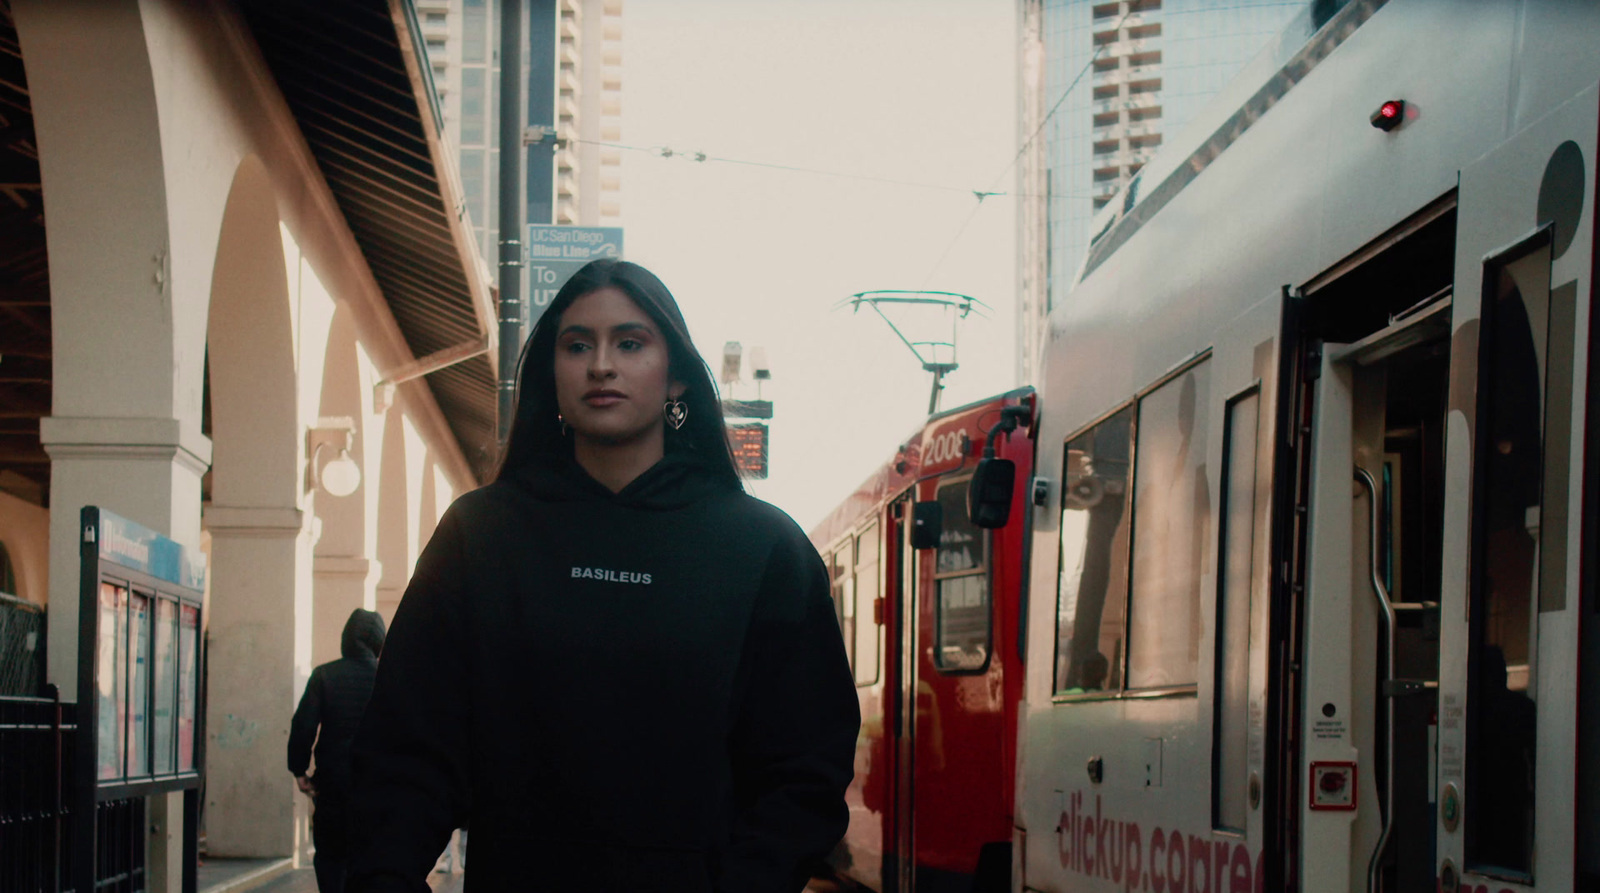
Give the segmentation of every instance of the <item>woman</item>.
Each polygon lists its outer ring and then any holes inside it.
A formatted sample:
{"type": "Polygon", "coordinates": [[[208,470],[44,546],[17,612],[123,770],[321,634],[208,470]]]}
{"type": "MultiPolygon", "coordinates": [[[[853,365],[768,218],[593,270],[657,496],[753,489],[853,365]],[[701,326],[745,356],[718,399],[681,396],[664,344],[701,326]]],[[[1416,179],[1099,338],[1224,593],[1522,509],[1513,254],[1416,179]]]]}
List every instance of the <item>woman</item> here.
{"type": "Polygon", "coordinates": [[[787,515],[742,493],[709,370],[693,346],[675,302],[659,279],[635,264],[603,259],[585,266],[562,288],[535,328],[521,359],[516,415],[495,482],[460,498],[442,518],[394,618],[374,693],[357,743],[356,774],[365,842],[351,869],[351,891],[425,891],[429,867],[455,827],[471,824],[469,889],[689,893],[795,893],[844,831],[859,713],[823,563],[787,515]]]}

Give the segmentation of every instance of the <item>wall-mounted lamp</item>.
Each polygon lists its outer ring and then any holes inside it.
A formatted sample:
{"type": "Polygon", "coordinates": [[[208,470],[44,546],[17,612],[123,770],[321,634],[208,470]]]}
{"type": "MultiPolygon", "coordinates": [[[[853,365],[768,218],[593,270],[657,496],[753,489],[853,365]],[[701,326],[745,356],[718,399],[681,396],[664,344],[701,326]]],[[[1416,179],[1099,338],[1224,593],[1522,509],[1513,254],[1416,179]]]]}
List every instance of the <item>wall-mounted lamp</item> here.
{"type": "Polygon", "coordinates": [[[306,489],[308,493],[319,487],[333,497],[347,497],[359,488],[362,476],[360,467],[350,454],[354,442],[355,422],[349,417],[318,418],[317,425],[307,431],[306,451],[309,458],[307,470],[306,489]],[[337,450],[336,455],[319,467],[320,457],[324,449],[337,450]]]}

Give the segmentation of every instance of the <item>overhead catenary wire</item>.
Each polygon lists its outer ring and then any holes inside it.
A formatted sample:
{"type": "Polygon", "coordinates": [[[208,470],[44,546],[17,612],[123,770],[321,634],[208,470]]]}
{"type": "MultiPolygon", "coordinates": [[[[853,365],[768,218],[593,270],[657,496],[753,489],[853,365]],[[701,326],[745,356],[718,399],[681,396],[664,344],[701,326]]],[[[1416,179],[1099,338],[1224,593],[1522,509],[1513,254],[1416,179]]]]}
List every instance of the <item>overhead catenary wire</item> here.
{"type": "MultiPolygon", "coordinates": [[[[922,285],[926,285],[937,273],[961,239],[983,206],[984,197],[999,194],[993,191],[1015,167],[1018,162],[1023,158],[1082,79],[1099,59],[1106,46],[1101,44],[1094,51],[1084,65],[1068,84],[1035,129],[1019,147],[1018,151],[990,184],[987,194],[979,193],[977,202],[961,223],[923,279],[922,285]]],[[[1129,8],[1118,20],[1113,30],[1120,31],[1133,10],[1129,8]]]]}
{"type": "MultiPolygon", "coordinates": [[[[665,159],[681,157],[696,163],[723,164],[945,192],[956,192],[973,195],[975,202],[920,284],[925,287],[948,258],[988,199],[997,197],[1034,198],[1038,195],[1002,191],[996,188],[1030,149],[1071,94],[1106,49],[1102,44],[1095,50],[1005,166],[984,190],[870,174],[863,174],[773,162],[719,156],[696,150],[683,150],[668,146],[645,146],[614,141],[564,137],[563,142],[582,144],[633,152],[647,153],[665,159]]],[[[1054,193],[1044,197],[1048,199],[1089,198],[1086,194],[1054,193]]],[[[1119,18],[1113,30],[1120,31],[1133,11],[1129,9],[1119,18]]]]}
{"type": "Polygon", "coordinates": [[[701,151],[687,151],[665,146],[641,146],[608,141],[577,138],[565,138],[566,142],[579,143],[628,151],[643,152],[667,159],[682,157],[696,163],[718,163],[843,179],[871,182],[914,188],[969,194],[981,194],[977,191],[967,187],[910,180],[870,174],[861,174],[795,165],[711,155],[701,151]]]}

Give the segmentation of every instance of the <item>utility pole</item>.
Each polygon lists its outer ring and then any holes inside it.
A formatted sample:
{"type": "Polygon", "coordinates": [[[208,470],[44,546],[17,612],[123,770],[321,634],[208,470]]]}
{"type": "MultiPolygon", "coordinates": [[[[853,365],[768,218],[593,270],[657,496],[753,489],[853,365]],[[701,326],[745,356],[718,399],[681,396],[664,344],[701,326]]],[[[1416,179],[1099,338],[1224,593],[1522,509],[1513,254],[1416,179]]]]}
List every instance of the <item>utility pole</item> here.
{"type": "Polygon", "coordinates": [[[525,229],[523,124],[524,98],[523,45],[528,23],[523,0],[501,0],[500,54],[499,152],[498,321],[499,328],[498,425],[499,442],[503,445],[508,437],[515,404],[516,368],[522,344],[522,323],[526,313],[522,276],[523,250],[521,236],[525,229]]]}

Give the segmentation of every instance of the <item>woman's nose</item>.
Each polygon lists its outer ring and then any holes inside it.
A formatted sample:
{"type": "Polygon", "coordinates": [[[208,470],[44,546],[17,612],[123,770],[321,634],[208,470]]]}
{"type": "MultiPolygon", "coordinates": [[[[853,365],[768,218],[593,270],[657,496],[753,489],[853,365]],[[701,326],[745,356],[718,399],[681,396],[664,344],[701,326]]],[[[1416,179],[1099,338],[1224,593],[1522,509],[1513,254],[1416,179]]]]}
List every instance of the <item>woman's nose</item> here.
{"type": "Polygon", "coordinates": [[[599,379],[614,377],[615,371],[611,363],[610,352],[608,348],[601,346],[590,353],[591,360],[588,369],[589,377],[599,379]]]}

